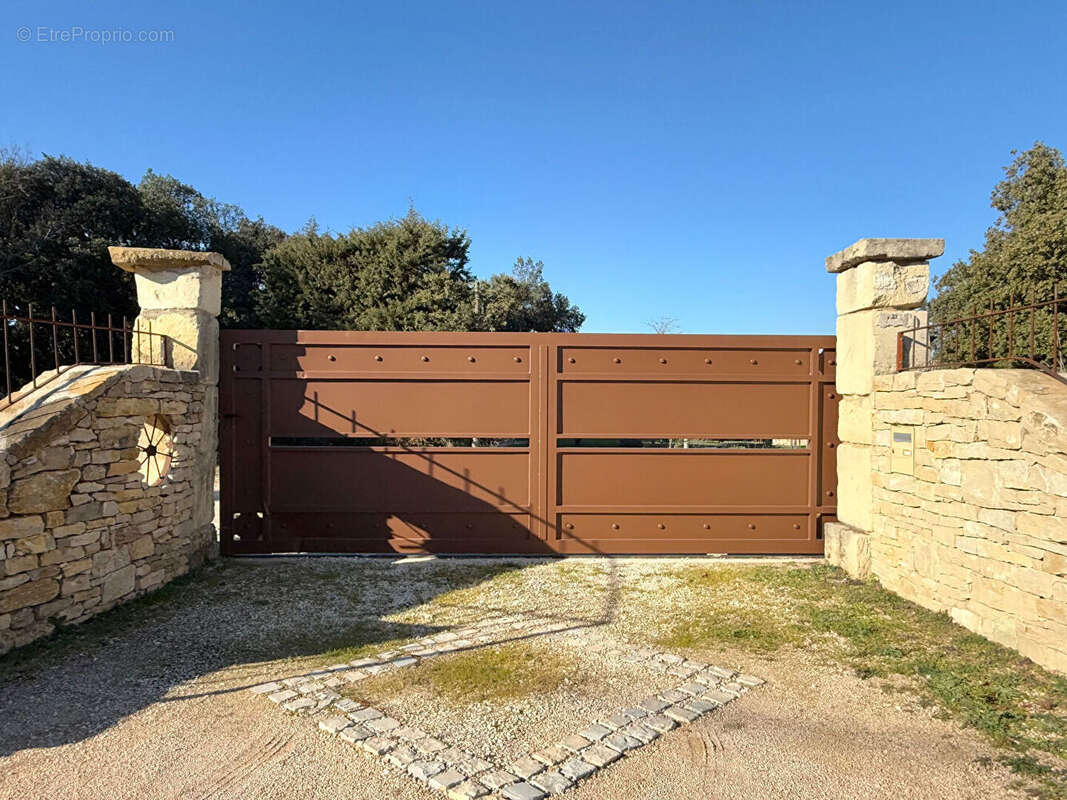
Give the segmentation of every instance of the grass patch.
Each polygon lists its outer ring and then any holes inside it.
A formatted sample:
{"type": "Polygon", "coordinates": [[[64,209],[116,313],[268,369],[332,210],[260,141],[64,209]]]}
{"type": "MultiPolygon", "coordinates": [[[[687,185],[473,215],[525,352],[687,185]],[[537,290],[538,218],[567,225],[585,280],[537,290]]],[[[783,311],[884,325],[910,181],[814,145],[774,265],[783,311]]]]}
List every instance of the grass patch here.
{"type": "Polygon", "coordinates": [[[429,692],[461,704],[509,700],[541,693],[553,692],[565,683],[574,684],[577,679],[577,662],[559,653],[520,642],[453,654],[423,662],[414,667],[369,678],[352,688],[348,693],[360,698],[399,694],[413,689],[429,692]]]}
{"type": "Polygon", "coordinates": [[[784,647],[795,647],[851,668],[863,678],[905,676],[918,694],[921,704],[938,706],[942,715],[978,730],[1005,753],[1003,763],[1037,783],[1036,796],[1067,800],[1067,680],[1010,651],[956,625],[945,615],[928,611],[881,588],[877,583],[852,581],[835,567],[815,565],[808,567],[764,566],[728,566],[683,570],[674,575],[694,597],[693,604],[668,623],[657,641],[668,647],[728,646],[766,656],[784,647]]]}

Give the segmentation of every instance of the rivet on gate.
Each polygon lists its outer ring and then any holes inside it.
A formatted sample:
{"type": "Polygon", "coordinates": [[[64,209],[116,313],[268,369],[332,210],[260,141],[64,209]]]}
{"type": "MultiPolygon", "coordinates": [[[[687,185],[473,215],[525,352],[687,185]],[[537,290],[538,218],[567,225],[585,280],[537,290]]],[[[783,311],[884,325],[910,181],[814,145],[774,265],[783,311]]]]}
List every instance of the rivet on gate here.
{"type": "Polygon", "coordinates": [[[381,362],[383,359],[381,355],[376,355],[375,354],[374,359],[376,362],[381,362]]]}
{"type": "Polygon", "coordinates": [[[660,523],[657,525],[658,529],[663,530],[666,528],[665,524],[661,523],[660,523]]]}
{"type": "Polygon", "coordinates": [[[800,365],[803,363],[801,359],[796,359],[795,362],[796,365],[800,365]]]}
{"type": "Polygon", "coordinates": [[[568,530],[573,530],[574,526],[573,523],[566,523],[564,527],[568,530]]]}
{"type": "Polygon", "coordinates": [[[336,361],[336,356],[332,354],[328,355],[328,360],[332,362],[335,361],[336,361]]]}
{"type": "Polygon", "coordinates": [[[829,363],[830,366],[836,366],[836,360],[831,360],[829,363]]]}
{"type": "Polygon", "coordinates": [[[749,522],[748,527],[751,530],[755,530],[757,526],[756,525],[755,523],[750,523],[749,522]]]}
{"type": "Polygon", "coordinates": [[[613,360],[614,363],[617,364],[621,364],[622,362],[621,358],[617,357],[616,356],[613,360]]]}
{"type": "Polygon", "coordinates": [[[758,364],[758,360],[756,359],[751,359],[749,364],[756,365],[758,364]]]}
{"type": "Polygon", "coordinates": [[[834,491],[832,490],[828,490],[826,493],[827,496],[830,497],[834,496],[834,491]]]}
{"type": "Polygon", "coordinates": [[[618,530],[620,527],[618,523],[612,523],[611,527],[615,530],[618,530]]]}
{"type": "Polygon", "coordinates": [[[569,359],[568,357],[568,362],[572,364],[576,363],[576,359],[574,357],[570,357],[569,359]]]}
{"type": "Polygon", "coordinates": [[[522,360],[521,357],[515,355],[514,360],[517,363],[521,363],[522,360]]]}
{"type": "Polygon", "coordinates": [[[825,445],[829,448],[833,448],[835,447],[835,443],[831,441],[832,442],[827,442],[827,445],[825,445]]]}
{"type": "Polygon", "coordinates": [[[708,530],[710,530],[710,524],[706,523],[703,524],[703,529],[708,530]]]}
{"type": "Polygon", "coordinates": [[[830,393],[826,396],[830,399],[836,399],[836,395],[834,393],[830,393]]]}
{"type": "Polygon", "coordinates": [[[802,526],[798,523],[794,523],[792,527],[794,528],[792,529],[799,530],[801,527],[802,526]]]}
{"type": "Polygon", "coordinates": [[[430,360],[428,356],[424,355],[420,358],[423,362],[427,362],[430,360]]]}
{"type": "Polygon", "coordinates": [[[711,358],[705,358],[704,363],[708,365],[710,365],[713,363],[711,358]]]}
{"type": "Polygon", "coordinates": [[[659,363],[663,364],[667,364],[667,359],[665,358],[660,358],[659,361],[659,363]]]}
{"type": "Polygon", "coordinates": [[[468,361],[471,363],[477,362],[475,356],[471,355],[473,356],[468,356],[468,361]]]}

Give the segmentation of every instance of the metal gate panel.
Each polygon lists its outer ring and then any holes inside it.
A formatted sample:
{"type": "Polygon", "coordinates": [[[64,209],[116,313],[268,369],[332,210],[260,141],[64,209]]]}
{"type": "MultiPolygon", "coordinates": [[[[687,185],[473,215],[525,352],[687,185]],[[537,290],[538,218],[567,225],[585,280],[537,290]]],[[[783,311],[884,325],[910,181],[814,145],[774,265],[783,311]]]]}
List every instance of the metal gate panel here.
{"type": "Polygon", "coordinates": [[[561,530],[556,546],[558,553],[583,554],[620,552],[638,554],[664,554],[664,541],[669,541],[673,553],[715,553],[806,552],[808,533],[808,516],[804,513],[771,515],[765,514],[673,514],[669,516],[650,514],[614,513],[593,514],[561,514],[561,530]]]}
{"type": "Polygon", "coordinates": [[[721,450],[666,450],[655,452],[644,449],[614,449],[608,450],[562,451],[559,456],[558,496],[561,509],[574,510],[582,506],[616,507],[624,511],[633,507],[725,509],[732,506],[772,508],[779,507],[805,507],[808,502],[807,481],[810,457],[809,451],[721,450]]]}
{"type": "Polygon", "coordinates": [[[614,437],[637,438],[672,437],[799,438],[806,436],[809,429],[809,382],[788,384],[764,382],[754,383],[684,382],[660,380],[652,382],[573,381],[560,383],[559,433],[571,437],[614,437]]]}
{"type": "Polygon", "coordinates": [[[836,404],[833,337],[694,336],[247,331],[223,331],[221,383],[222,550],[226,553],[265,552],[757,553],[822,552],[821,524],[835,513],[836,404]],[[686,443],[700,437],[734,442],[725,448],[685,449],[686,443]]]}
{"type": "Polygon", "coordinates": [[[530,423],[530,389],[527,381],[513,381],[386,380],[362,379],[353,380],[295,379],[271,380],[271,435],[278,437],[330,437],[335,435],[379,437],[402,436],[439,436],[528,437],[530,423]]]}
{"type": "Polygon", "coordinates": [[[506,511],[510,513],[529,510],[529,455],[526,450],[489,448],[477,450],[371,448],[367,447],[293,448],[272,448],[273,471],[270,492],[273,511],[299,511],[310,507],[320,511],[376,511],[384,508],[397,513],[506,511]]]}

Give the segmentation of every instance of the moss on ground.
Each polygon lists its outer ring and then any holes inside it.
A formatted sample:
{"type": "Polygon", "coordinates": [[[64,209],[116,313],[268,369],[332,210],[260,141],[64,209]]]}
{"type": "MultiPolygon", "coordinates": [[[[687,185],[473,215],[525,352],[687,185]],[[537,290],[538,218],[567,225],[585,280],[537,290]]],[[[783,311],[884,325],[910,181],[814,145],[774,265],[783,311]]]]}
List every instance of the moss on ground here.
{"type": "Polygon", "coordinates": [[[425,691],[461,704],[491,701],[501,701],[553,692],[566,682],[573,686],[579,679],[576,660],[571,656],[522,642],[516,642],[454,654],[421,662],[418,666],[369,678],[350,688],[347,692],[353,697],[366,700],[384,696],[396,696],[408,691],[425,691]]]}
{"type": "Polygon", "coordinates": [[[926,705],[937,704],[941,715],[978,730],[1005,753],[1002,760],[1017,773],[1035,781],[1035,796],[1067,799],[1067,680],[953,623],[947,615],[934,613],[899,597],[872,582],[851,581],[841,570],[823,565],[804,567],[738,565],[684,569],[675,575],[696,596],[692,605],[669,622],[657,643],[671,648],[702,648],[725,645],[766,656],[786,647],[795,647],[849,667],[863,678],[905,676],[926,705]]]}

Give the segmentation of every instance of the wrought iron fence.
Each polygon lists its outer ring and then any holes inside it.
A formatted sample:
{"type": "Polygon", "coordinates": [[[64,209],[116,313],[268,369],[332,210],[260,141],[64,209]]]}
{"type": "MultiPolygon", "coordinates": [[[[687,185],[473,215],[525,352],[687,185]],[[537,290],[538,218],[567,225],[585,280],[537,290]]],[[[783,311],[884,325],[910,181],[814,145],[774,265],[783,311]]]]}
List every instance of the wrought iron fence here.
{"type": "Polygon", "coordinates": [[[147,330],[134,329],[125,315],[117,325],[112,314],[107,314],[106,321],[98,321],[95,312],[89,314],[89,322],[79,321],[75,310],[61,317],[53,305],[48,316],[35,315],[34,304],[26,304],[24,312],[18,305],[9,310],[7,300],[0,302],[0,327],[2,331],[4,395],[0,400],[0,409],[6,408],[27,393],[54,380],[74,366],[141,363],[167,366],[168,342],[167,336],[147,330]]]}
{"type": "Polygon", "coordinates": [[[1067,302],[1067,297],[1059,297],[1057,288],[1053,285],[1051,300],[1015,305],[1015,297],[1010,297],[1008,308],[981,310],[974,306],[971,316],[936,323],[899,332],[897,339],[897,371],[905,370],[976,366],[1013,365],[1038,369],[1067,385],[1067,378],[1060,332],[1061,305],[1067,302]]]}

